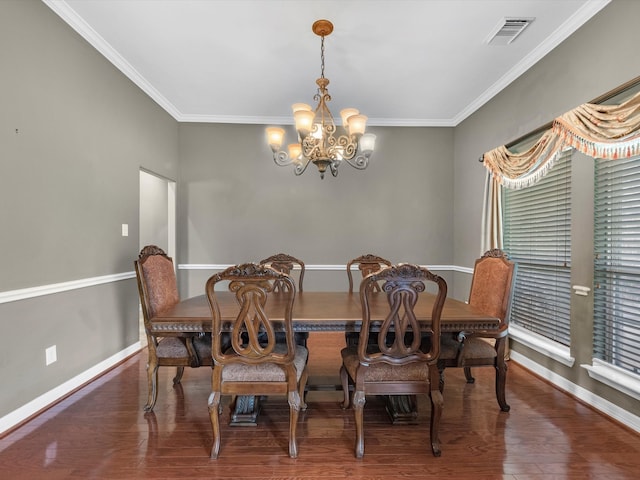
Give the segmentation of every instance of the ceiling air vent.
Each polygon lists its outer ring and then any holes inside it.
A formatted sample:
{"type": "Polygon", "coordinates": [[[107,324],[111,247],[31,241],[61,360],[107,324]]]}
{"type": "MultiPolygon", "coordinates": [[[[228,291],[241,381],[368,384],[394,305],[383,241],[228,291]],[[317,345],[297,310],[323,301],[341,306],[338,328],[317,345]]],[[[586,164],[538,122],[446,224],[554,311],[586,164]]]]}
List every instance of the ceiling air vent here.
{"type": "Polygon", "coordinates": [[[507,45],[513,42],[529,24],[533,22],[535,18],[503,18],[499,24],[493,29],[486,42],[491,45],[507,45]]]}

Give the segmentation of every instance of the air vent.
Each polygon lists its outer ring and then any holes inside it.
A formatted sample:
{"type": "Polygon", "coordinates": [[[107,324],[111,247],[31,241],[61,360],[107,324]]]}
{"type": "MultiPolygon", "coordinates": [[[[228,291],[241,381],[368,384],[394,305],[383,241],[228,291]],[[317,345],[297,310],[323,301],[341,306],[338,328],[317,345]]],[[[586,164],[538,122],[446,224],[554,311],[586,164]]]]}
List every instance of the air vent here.
{"type": "Polygon", "coordinates": [[[496,26],[488,37],[487,43],[491,45],[507,45],[513,42],[523,31],[527,26],[533,22],[535,18],[503,18],[500,23],[496,26]]]}

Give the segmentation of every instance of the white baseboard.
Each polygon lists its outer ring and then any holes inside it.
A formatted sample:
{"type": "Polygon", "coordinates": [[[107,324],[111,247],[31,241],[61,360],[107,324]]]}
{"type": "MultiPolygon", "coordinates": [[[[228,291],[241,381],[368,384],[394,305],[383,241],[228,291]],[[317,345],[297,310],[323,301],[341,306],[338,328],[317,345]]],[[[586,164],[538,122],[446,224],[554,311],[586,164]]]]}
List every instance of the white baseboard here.
{"type": "Polygon", "coordinates": [[[524,356],[512,350],[510,352],[510,360],[519,364],[548,381],[561,390],[565,391],[606,415],[616,420],[634,430],[640,433],[640,417],[633,414],[628,411],[621,408],[601,397],[596,395],[588,390],[569,381],[565,378],[524,356]]]}
{"type": "Polygon", "coordinates": [[[28,419],[32,416],[55,403],[76,389],[94,379],[134,353],[138,352],[141,348],[140,342],[137,342],[99,363],[71,379],[58,386],[8,414],[0,418],[0,436],[7,431],[28,419]]]}

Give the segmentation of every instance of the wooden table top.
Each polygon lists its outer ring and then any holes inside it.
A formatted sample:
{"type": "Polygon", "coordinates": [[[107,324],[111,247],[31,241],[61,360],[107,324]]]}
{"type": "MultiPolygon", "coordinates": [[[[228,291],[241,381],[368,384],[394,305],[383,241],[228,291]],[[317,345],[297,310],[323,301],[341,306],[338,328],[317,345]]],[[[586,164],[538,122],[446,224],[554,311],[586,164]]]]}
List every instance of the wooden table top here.
{"type": "MultiPolygon", "coordinates": [[[[305,292],[297,292],[293,310],[294,330],[300,332],[325,331],[358,331],[362,317],[359,293],[339,292],[305,292]]],[[[182,301],[151,319],[152,329],[155,333],[165,333],[206,332],[211,330],[211,312],[206,295],[199,295],[182,301]]],[[[464,302],[447,298],[441,316],[441,330],[451,332],[483,330],[498,330],[499,319],[483,314],[464,302]]],[[[415,310],[419,320],[426,323],[430,321],[434,295],[422,294],[415,310]]],[[[219,292],[218,297],[222,317],[231,320],[234,310],[235,298],[232,292],[219,292]]],[[[372,319],[381,318],[388,310],[385,294],[375,294],[371,306],[372,319]]],[[[278,295],[271,295],[269,302],[278,303],[278,295]]]]}

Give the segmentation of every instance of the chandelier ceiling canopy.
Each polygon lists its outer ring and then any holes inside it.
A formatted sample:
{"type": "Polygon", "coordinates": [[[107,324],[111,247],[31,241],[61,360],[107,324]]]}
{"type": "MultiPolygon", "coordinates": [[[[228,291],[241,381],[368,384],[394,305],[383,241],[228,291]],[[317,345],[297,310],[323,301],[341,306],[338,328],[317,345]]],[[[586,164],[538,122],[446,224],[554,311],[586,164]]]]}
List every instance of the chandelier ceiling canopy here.
{"type": "Polygon", "coordinates": [[[368,165],[369,159],[375,147],[375,134],[365,133],[367,117],[354,108],[348,108],[341,110],[340,114],[342,122],[343,132],[338,133],[336,125],[327,104],[332,99],[327,89],[330,80],[324,76],[324,38],[333,32],[333,24],[327,20],[319,20],[313,23],[312,29],[315,34],[321,37],[321,76],[316,81],[318,89],[313,99],[318,103],[314,111],[310,105],[302,103],[296,103],[292,105],[295,126],[298,136],[298,143],[288,144],[288,152],[281,150],[285,132],[281,127],[270,127],[266,129],[268,143],[272,150],[275,163],[280,166],[294,165],[294,174],[301,175],[311,162],[316,166],[322,179],[328,167],[333,177],[337,176],[339,166],[344,160],[356,169],[365,169],[368,165]]]}

